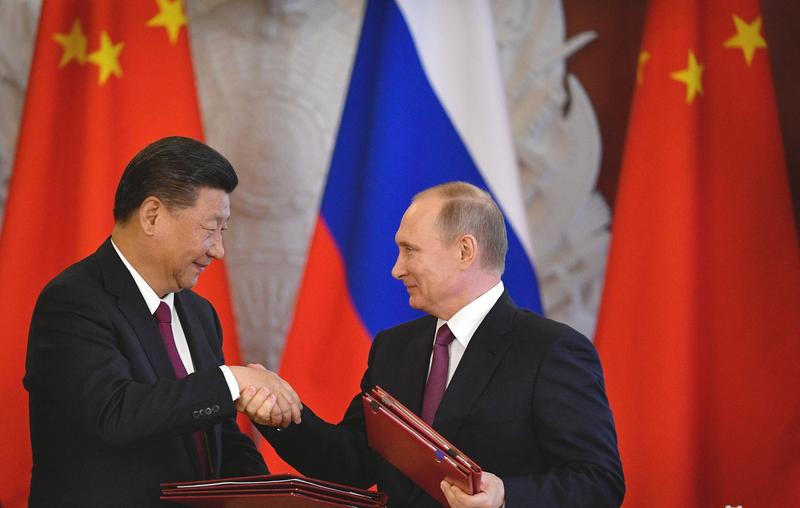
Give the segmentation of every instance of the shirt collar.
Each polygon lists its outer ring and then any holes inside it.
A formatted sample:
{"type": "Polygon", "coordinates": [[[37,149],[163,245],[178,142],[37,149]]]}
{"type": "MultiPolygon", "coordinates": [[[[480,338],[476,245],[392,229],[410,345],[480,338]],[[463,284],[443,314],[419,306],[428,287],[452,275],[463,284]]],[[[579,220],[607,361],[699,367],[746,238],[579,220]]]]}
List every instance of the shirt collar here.
{"type": "Polygon", "coordinates": [[[174,293],[169,293],[162,300],[156,293],[147,283],[144,279],[129,262],[112,240],[112,245],[125,266],[128,269],[145,301],[150,313],[154,314],[159,305],[162,301],[168,304],[171,310],[173,310],[174,297],[174,293]]]}
{"type": "Polygon", "coordinates": [[[447,323],[456,340],[457,340],[465,349],[478,327],[488,313],[498,300],[504,291],[504,286],[502,280],[493,287],[461,309],[447,321],[441,319],[437,319],[437,331],[443,324],[447,323]]]}

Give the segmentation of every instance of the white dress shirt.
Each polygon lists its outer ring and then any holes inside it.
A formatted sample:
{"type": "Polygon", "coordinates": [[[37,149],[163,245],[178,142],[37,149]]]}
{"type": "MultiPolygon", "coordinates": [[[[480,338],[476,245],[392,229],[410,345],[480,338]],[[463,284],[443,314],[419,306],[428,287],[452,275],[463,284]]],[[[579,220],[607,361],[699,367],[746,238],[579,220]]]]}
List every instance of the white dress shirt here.
{"type": "MultiPolygon", "coordinates": [[[[171,325],[176,347],[188,375],[195,371],[187,340],[174,304],[174,293],[169,293],[162,300],[129,262],[117,247],[112,240],[112,245],[133,278],[152,316],[162,301],[169,306],[171,313],[171,325]]],[[[231,394],[233,401],[239,398],[240,392],[238,383],[230,370],[226,365],[220,366],[231,394]]]]}
{"type": "MultiPolygon", "coordinates": [[[[447,321],[437,319],[436,333],[443,324],[447,324],[455,339],[449,344],[449,363],[447,381],[448,386],[473,335],[485,317],[504,292],[504,286],[502,280],[490,289],[458,311],[447,321]]],[[[433,341],[435,344],[435,332],[433,341]]]]}

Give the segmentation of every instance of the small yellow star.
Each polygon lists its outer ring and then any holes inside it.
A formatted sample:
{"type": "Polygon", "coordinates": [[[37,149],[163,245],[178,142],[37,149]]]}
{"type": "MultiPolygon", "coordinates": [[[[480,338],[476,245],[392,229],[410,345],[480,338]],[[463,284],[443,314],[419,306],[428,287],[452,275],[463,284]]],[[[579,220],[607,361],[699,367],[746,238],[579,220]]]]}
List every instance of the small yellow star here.
{"type": "Polygon", "coordinates": [[[672,72],[670,75],[672,79],[686,84],[687,89],[686,96],[686,100],[687,104],[692,103],[697,93],[703,94],[702,79],[702,74],[704,70],[704,66],[699,64],[693,52],[689,49],[688,56],[688,67],[680,71],[672,72]]]}
{"type": "Polygon", "coordinates": [[[747,65],[750,66],[752,62],[757,48],[767,48],[766,42],[760,33],[762,24],[762,17],[757,16],[750,25],[734,14],[733,19],[737,33],[736,35],[728,39],[724,43],[724,47],[729,48],[741,48],[747,65]]]}
{"type": "Polygon", "coordinates": [[[159,13],[148,21],[146,25],[149,27],[164,27],[167,31],[168,37],[171,44],[175,44],[179,36],[181,27],[187,24],[187,20],[184,13],[183,0],[157,0],[159,13]]]}
{"type": "Polygon", "coordinates": [[[57,33],[53,35],[53,39],[63,47],[63,51],[59,66],[61,68],[74,59],[80,64],[86,63],[87,40],[86,36],[82,29],[80,19],[76,18],[69,33],[65,34],[57,33]]]}
{"type": "Polygon", "coordinates": [[[114,45],[106,31],[102,31],[100,38],[100,48],[88,55],[88,60],[99,67],[99,84],[103,86],[111,74],[117,77],[121,77],[123,73],[119,61],[119,55],[125,45],[122,41],[114,45]]]}
{"type": "Polygon", "coordinates": [[[639,53],[637,72],[637,84],[643,84],[643,73],[645,64],[651,59],[651,54],[644,50],[639,53]]]}

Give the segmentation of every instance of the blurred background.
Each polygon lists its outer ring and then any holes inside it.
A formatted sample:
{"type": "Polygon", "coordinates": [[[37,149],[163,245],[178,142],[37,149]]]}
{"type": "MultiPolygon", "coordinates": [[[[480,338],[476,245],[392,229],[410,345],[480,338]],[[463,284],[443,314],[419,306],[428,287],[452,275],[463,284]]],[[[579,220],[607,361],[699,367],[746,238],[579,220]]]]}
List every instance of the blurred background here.
{"type": "MultiPolygon", "coordinates": [[[[329,164],[355,52],[363,9],[363,1],[332,0],[328,1],[192,0],[186,2],[193,59],[207,142],[233,161],[243,183],[232,196],[233,222],[227,237],[227,263],[243,358],[277,368],[280,358],[329,164]]],[[[529,220],[545,313],[593,337],[608,251],[610,218],[613,208],[647,2],[639,0],[563,0],[493,0],[491,6],[502,73],[529,220]]],[[[36,0],[0,0],[0,211],[5,203],[41,3],[36,0]]],[[[800,158],[800,100],[795,92],[800,82],[800,3],[789,1],[761,1],[773,71],[796,215],[800,158]]]]}

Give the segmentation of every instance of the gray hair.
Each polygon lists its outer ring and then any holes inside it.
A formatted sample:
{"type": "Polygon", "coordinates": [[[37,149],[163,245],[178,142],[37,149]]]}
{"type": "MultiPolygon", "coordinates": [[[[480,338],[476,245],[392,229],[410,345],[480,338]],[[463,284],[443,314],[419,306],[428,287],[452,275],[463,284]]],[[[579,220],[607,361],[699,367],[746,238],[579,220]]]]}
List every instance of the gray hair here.
{"type": "Polygon", "coordinates": [[[497,205],[489,193],[469,183],[457,181],[438,185],[425,190],[415,195],[412,201],[431,195],[443,198],[445,201],[436,220],[443,242],[452,243],[461,235],[470,234],[476,238],[481,254],[480,262],[482,267],[502,275],[505,265],[505,258],[508,248],[508,244],[504,219],[497,205]]]}

